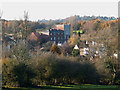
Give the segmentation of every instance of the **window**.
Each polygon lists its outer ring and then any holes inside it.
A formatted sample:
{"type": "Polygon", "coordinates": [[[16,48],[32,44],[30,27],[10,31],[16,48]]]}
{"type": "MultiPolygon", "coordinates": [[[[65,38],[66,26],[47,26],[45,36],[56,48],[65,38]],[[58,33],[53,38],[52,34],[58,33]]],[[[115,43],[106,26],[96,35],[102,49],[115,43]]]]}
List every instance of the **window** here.
{"type": "Polygon", "coordinates": [[[54,34],[55,36],[55,31],[54,34]]]}
{"type": "Polygon", "coordinates": [[[67,39],[69,39],[69,36],[67,36],[67,39]]]}
{"type": "Polygon", "coordinates": [[[56,40],[55,36],[54,39],[55,40],[56,40]]]}
{"type": "Polygon", "coordinates": [[[52,36],[51,39],[52,41],[52,36]]]}
{"type": "Polygon", "coordinates": [[[58,37],[58,41],[60,38],[61,37],[58,37]]]}
{"type": "Polygon", "coordinates": [[[49,34],[52,35],[52,33],[49,34]]]}
{"type": "Polygon", "coordinates": [[[66,40],[67,38],[67,34],[65,38],[66,40]]]}

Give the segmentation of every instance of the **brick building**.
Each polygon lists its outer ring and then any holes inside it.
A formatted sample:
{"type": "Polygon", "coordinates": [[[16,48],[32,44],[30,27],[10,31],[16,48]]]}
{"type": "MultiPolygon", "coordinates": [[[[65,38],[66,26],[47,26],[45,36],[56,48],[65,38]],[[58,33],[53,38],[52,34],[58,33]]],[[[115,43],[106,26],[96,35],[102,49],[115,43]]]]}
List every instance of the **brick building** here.
{"type": "Polygon", "coordinates": [[[29,40],[34,41],[42,42],[46,42],[49,41],[49,35],[48,35],[41,33],[36,32],[34,33],[33,31],[29,37],[29,40]]]}
{"type": "Polygon", "coordinates": [[[56,44],[59,43],[64,43],[65,39],[64,41],[64,31],[63,30],[51,29],[49,31],[50,41],[54,41],[56,44]]]}
{"type": "Polygon", "coordinates": [[[64,24],[60,25],[55,25],[55,29],[50,29],[49,32],[50,41],[54,41],[56,44],[61,43],[67,42],[67,41],[70,37],[71,25],[69,24],[64,24]]]}
{"type": "Polygon", "coordinates": [[[57,44],[63,44],[64,42],[68,42],[67,41],[70,37],[71,25],[69,24],[63,24],[61,25],[55,25],[55,28],[44,31],[38,31],[34,32],[36,33],[32,32],[29,38],[29,40],[42,41],[46,41],[44,42],[48,41],[52,41],[57,44]]]}

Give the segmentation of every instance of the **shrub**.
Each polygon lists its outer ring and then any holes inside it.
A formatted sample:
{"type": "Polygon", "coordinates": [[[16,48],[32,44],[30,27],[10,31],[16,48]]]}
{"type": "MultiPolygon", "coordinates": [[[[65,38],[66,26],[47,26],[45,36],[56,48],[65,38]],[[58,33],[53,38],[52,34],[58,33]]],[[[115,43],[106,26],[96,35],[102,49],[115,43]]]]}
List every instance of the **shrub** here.
{"type": "Polygon", "coordinates": [[[74,57],[79,55],[80,53],[79,49],[73,49],[72,54],[74,57]]]}
{"type": "Polygon", "coordinates": [[[4,60],[3,65],[3,70],[2,68],[3,74],[3,85],[12,86],[32,86],[32,80],[31,80],[35,75],[34,71],[31,67],[31,66],[27,64],[24,62],[23,62],[16,60],[12,60],[8,59],[10,60],[4,60]]]}
{"type": "Polygon", "coordinates": [[[34,63],[36,70],[35,68],[37,75],[35,79],[34,77],[34,83],[38,84],[36,85],[45,84],[59,85],[61,84],[82,83],[95,83],[95,84],[99,82],[99,78],[98,78],[99,76],[97,72],[96,73],[96,69],[93,64],[87,61],[85,63],[84,61],[78,62],[77,60],[73,60],[73,58],[71,58],[71,61],[69,57],[65,58],[67,57],[61,57],[55,56],[50,53],[47,53],[38,57],[33,61],[35,61],[35,65],[34,63]]]}
{"type": "Polygon", "coordinates": [[[61,54],[61,50],[58,46],[54,44],[51,48],[51,52],[59,54],[61,54]]]}

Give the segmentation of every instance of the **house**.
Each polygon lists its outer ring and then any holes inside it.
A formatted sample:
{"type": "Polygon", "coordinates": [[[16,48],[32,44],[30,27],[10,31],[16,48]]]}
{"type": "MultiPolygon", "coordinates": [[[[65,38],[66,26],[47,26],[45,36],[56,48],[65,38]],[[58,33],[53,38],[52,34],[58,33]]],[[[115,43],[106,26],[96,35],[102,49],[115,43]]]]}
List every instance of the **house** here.
{"type": "Polygon", "coordinates": [[[85,44],[83,46],[83,41],[79,46],[78,48],[78,45],[75,45],[74,48],[75,50],[79,50],[80,52],[80,56],[85,56],[89,54],[90,49],[86,46],[84,46],[85,44]]]}
{"type": "Polygon", "coordinates": [[[63,44],[64,42],[68,42],[67,41],[70,37],[71,25],[69,24],[62,24],[60,25],[55,25],[55,28],[51,29],[49,29],[50,42],[51,41],[52,41],[57,44],[59,43],[60,45],[60,43],[63,44]]]}
{"type": "Polygon", "coordinates": [[[85,56],[89,54],[89,48],[80,48],[80,56],[85,56]]]}
{"type": "Polygon", "coordinates": [[[70,37],[71,25],[69,24],[58,24],[60,25],[55,25],[55,28],[43,31],[41,31],[37,30],[36,32],[32,32],[30,36],[29,35],[29,40],[36,41],[41,42],[39,43],[44,42],[50,41],[55,42],[53,43],[60,45],[58,46],[63,46],[61,45],[65,42],[67,42],[67,41],[70,37]]]}
{"type": "Polygon", "coordinates": [[[63,30],[64,32],[64,38],[66,41],[70,38],[71,30],[71,24],[60,24],[62,25],[58,24],[60,25],[55,25],[55,29],[59,30],[63,30]]]}
{"type": "Polygon", "coordinates": [[[75,45],[74,49],[79,49],[77,45],[75,45]]]}
{"type": "Polygon", "coordinates": [[[64,31],[63,30],[51,29],[49,31],[50,41],[52,41],[57,44],[60,43],[64,43],[65,39],[64,36],[64,31]]]}
{"type": "Polygon", "coordinates": [[[29,40],[33,40],[37,41],[38,39],[35,33],[33,31],[29,37],[29,40]]]}
{"type": "Polygon", "coordinates": [[[8,34],[4,34],[4,36],[2,40],[2,44],[4,44],[3,47],[5,51],[9,51],[15,44],[16,46],[16,41],[12,35],[8,34]]]}
{"type": "Polygon", "coordinates": [[[44,42],[49,41],[49,35],[48,35],[41,33],[36,32],[32,32],[29,37],[29,40],[33,41],[44,42]]]}

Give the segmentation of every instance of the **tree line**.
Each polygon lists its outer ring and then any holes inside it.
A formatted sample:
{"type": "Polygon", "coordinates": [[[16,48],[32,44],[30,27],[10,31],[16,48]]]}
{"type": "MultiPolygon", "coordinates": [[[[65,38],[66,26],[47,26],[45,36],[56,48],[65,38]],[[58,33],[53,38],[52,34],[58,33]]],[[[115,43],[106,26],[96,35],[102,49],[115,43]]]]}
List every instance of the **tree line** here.
{"type": "Polygon", "coordinates": [[[30,87],[30,86],[49,85],[56,85],[75,84],[102,84],[106,85],[111,84],[120,84],[120,74],[119,63],[113,56],[112,58],[108,57],[107,57],[102,60],[94,61],[86,60],[82,60],[82,58],[78,57],[65,56],[59,55],[53,52],[48,52],[31,56],[31,54],[28,49],[27,46],[22,43],[21,43],[13,49],[8,53],[9,57],[5,58],[3,58],[2,63],[2,72],[3,78],[2,82],[3,86],[11,86],[16,87],[20,86],[21,87],[26,86],[30,87]]]}

